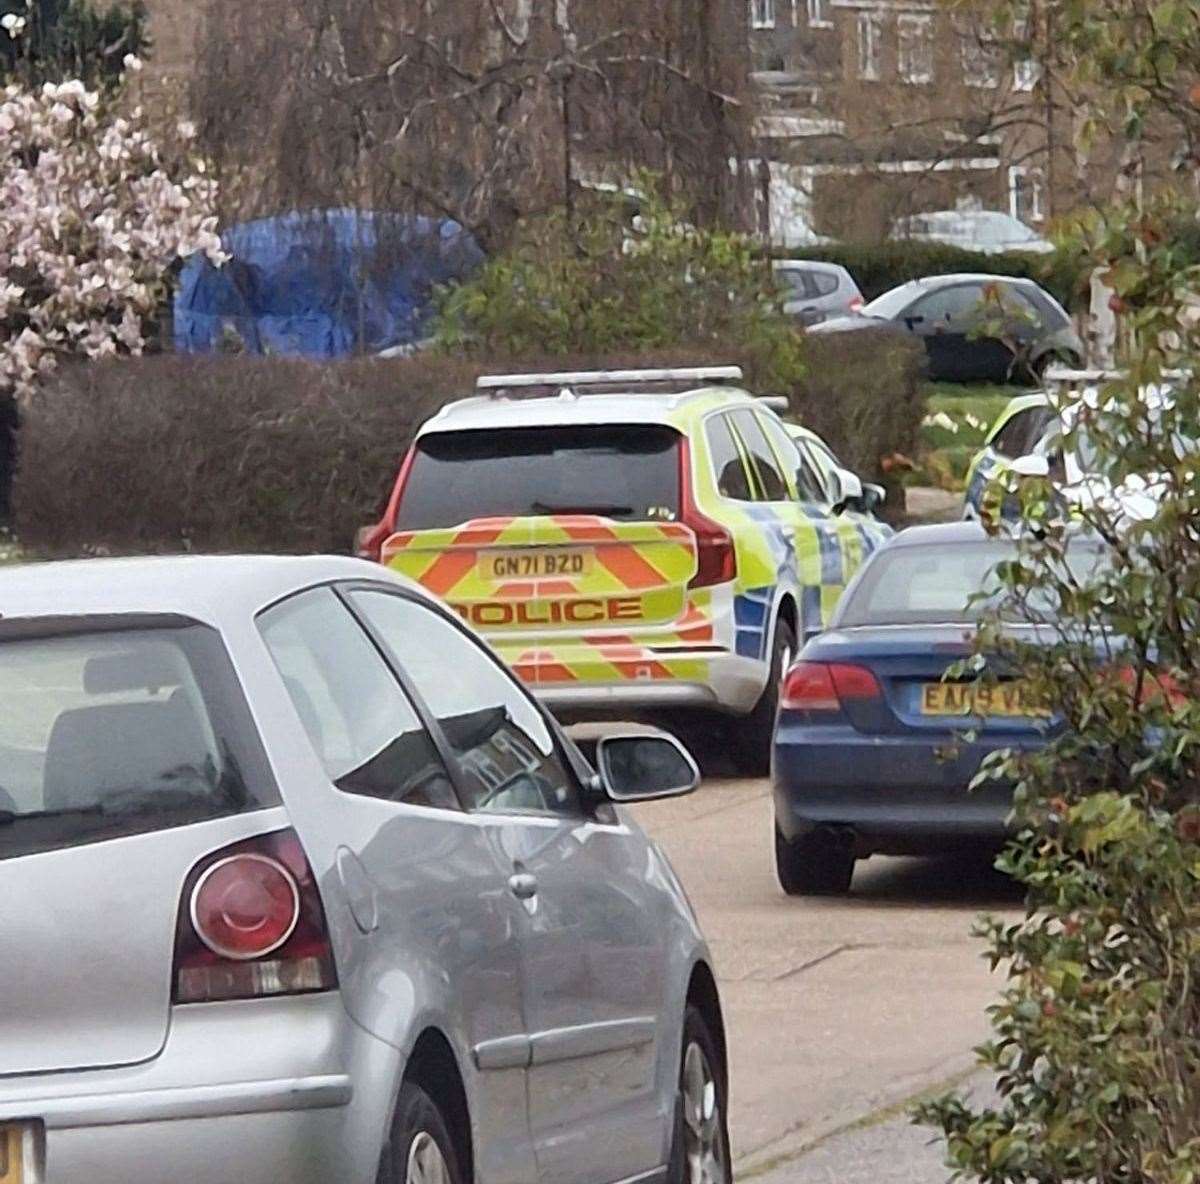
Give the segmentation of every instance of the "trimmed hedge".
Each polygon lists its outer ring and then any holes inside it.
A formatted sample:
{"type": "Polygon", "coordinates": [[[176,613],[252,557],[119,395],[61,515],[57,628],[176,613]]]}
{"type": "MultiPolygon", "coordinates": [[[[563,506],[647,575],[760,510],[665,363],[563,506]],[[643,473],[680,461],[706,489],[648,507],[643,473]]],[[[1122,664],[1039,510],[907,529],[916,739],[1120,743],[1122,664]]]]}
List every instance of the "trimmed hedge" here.
{"type": "Polygon", "coordinates": [[[1049,291],[1069,310],[1077,306],[1087,290],[1088,270],[1079,259],[1061,251],[1044,255],[1022,252],[989,255],[942,244],[898,241],[874,245],[852,243],[799,249],[786,255],[839,264],[850,272],[868,301],[895,287],[912,280],[940,274],[974,272],[1034,279],[1049,291]]]}
{"type": "MultiPolygon", "coordinates": [[[[444,403],[469,393],[482,366],[446,356],[424,355],[409,359],[352,361],[330,364],[269,358],[164,356],[81,366],[63,374],[24,413],[14,501],[16,535],[27,552],[46,555],[196,551],[345,552],[357,528],[377,517],[415,430],[444,403]]],[[[849,465],[870,479],[885,477],[884,457],[913,450],[922,413],[920,352],[895,336],[854,336],[856,340],[808,339],[809,378],[789,394],[795,414],[823,435],[849,465]]],[[[734,349],[723,354],[683,349],[646,354],[599,357],[492,359],[487,370],[597,368],[746,361],[734,349]]]]}

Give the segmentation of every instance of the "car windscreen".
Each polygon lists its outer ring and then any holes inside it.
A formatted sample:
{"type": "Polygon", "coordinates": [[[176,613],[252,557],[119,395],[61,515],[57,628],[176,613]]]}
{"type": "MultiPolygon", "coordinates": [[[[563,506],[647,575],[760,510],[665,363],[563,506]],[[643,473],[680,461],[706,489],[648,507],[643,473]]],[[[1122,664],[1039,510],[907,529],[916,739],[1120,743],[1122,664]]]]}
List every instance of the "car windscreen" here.
{"type": "Polygon", "coordinates": [[[594,514],[627,521],[674,520],[680,511],[679,433],[663,425],[619,424],[476,430],[425,435],[418,442],[399,506],[396,530],[409,531],[452,527],[478,518],[570,514],[594,514]]]}
{"type": "Polygon", "coordinates": [[[1032,285],[1021,285],[1021,293],[1039,310],[1046,325],[1055,332],[1070,328],[1072,323],[1069,315],[1057,300],[1038,286],[1032,285]]]}
{"type": "Polygon", "coordinates": [[[1017,219],[999,212],[985,211],[975,216],[974,227],[978,241],[991,245],[1003,245],[1007,243],[1032,242],[1037,240],[1038,236],[1032,229],[1017,219]]]}
{"type": "Polygon", "coordinates": [[[923,290],[920,286],[913,284],[905,284],[881,295],[864,306],[860,311],[863,316],[885,319],[892,319],[900,314],[923,290]]]}
{"type": "MultiPolygon", "coordinates": [[[[1015,543],[998,541],[936,543],[885,548],[870,562],[838,611],[835,627],[963,623],[977,621],[996,609],[1001,586],[996,565],[1018,557],[1015,543]]],[[[1105,552],[1099,547],[1080,543],[1067,548],[1067,562],[1073,576],[1082,583],[1101,568],[1105,552]]],[[[1004,616],[1035,621],[1043,610],[1050,613],[1052,606],[1032,604],[1022,613],[1005,611],[1004,616]]]]}
{"type": "Polygon", "coordinates": [[[234,672],[218,633],[207,627],[173,618],[170,626],[84,622],[57,623],[51,633],[34,621],[0,622],[0,830],[0,859],[165,829],[277,805],[280,800],[234,672]]]}

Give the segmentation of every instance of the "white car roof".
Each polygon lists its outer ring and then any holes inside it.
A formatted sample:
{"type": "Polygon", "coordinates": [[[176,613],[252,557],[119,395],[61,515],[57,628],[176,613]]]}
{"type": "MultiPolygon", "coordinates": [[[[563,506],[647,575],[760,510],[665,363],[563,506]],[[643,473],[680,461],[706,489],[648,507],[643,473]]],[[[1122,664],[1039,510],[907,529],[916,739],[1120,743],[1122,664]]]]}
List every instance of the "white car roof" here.
{"type": "Polygon", "coordinates": [[[538,396],[513,399],[477,396],[446,405],[420,428],[417,437],[441,432],[538,426],[566,426],[622,423],[678,426],[676,413],[687,400],[717,396],[732,404],[760,404],[751,394],[741,389],[722,386],[701,388],[683,393],[629,393],[538,396]]]}
{"type": "Polygon", "coordinates": [[[302,588],[336,580],[363,579],[395,583],[419,592],[416,585],[379,565],[362,560],[331,556],[295,557],[263,556],[191,556],[117,559],[95,559],[0,566],[0,620],[89,615],[156,614],[185,616],[219,628],[248,618],[274,602],[302,588]]]}

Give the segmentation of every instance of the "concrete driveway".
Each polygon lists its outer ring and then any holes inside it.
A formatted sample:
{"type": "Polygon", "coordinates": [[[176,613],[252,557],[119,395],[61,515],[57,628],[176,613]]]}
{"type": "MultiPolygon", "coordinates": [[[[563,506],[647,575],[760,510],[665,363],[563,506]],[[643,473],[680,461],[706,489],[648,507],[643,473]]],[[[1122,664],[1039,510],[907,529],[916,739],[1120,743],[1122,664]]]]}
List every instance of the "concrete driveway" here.
{"type": "MultiPolygon", "coordinates": [[[[969,934],[979,912],[1020,912],[1021,897],[984,860],[931,862],[877,858],[859,866],[851,896],[837,900],[785,898],[773,877],[771,800],[767,781],[715,780],[690,798],[638,807],[639,819],[669,853],[711,940],[723,994],[731,1047],[731,1128],[739,1181],[759,1176],[775,1181],[811,1179],[800,1170],[805,1152],[897,1115],[889,1110],[927,1089],[968,1080],[973,1070],[972,1048],[988,1035],[985,1010],[1002,988],[982,960],[983,945],[969,934]]],[[[940,1157],[923,1132],[911,1132],[903,1142],[920,1161],[936,1169],[940,1157]]],[[[872,1154],[860,1138],[845,1154],[872,1154]]]]}

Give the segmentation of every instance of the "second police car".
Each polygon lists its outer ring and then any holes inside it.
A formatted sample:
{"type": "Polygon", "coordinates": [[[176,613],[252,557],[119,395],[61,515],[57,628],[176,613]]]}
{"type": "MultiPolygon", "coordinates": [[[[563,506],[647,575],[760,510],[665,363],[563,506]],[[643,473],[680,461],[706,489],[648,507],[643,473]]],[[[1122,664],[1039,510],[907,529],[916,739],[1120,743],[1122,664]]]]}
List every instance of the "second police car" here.
{"type": "Polygon", "coordinates": [[[824,473],[792,439],[771,406],[740,388],[741,370],[725,368],[499,376],[480,379],[478,396],[448,405],[422,427],[402,466],[383,519],[363,539],[359,550],[423,584],[474,626],[546,704],[566,719],[652,717],[686,732],[692,723],[730,719],[732,747],[745,771],[766,771],[780,682],[802,638],[820,628],[858,567],[892,532],[870,513],[881,495],[848,472],[824,473]]]}
{"type": "MultiPolygon", "coordinates": [[[[1156,484],[1162,478],[1152,473],[1128,475],[1115,486],[1093,441],[1092,422],[1098,417],[1107,422],[1107,435],[1117,428],[1108,418],[1115,408],[1119,418],[1121,405],[1105,387],[1123,378],[1119,372],[1053,370],[1048,373],[1046,390],[1023,393],[1011,400],[993,426],[968,471],[962,518],[972,521],[1019,517],[1019,499],[1011,494],[1009,475],[1049,481],[1064,511],[1077,516],[1096,506],[1131,521],[1143,521],[1153,516],[1157,505],[1156,484]]],[[[1160,385],[1142,387],[1137,395],[1152,423],[1170,416],[1172,373],[1160,385]]],[[[1181,458],[1198,447],[1192,430],[1175,431],[1176,451],[1181,458]]]]}

